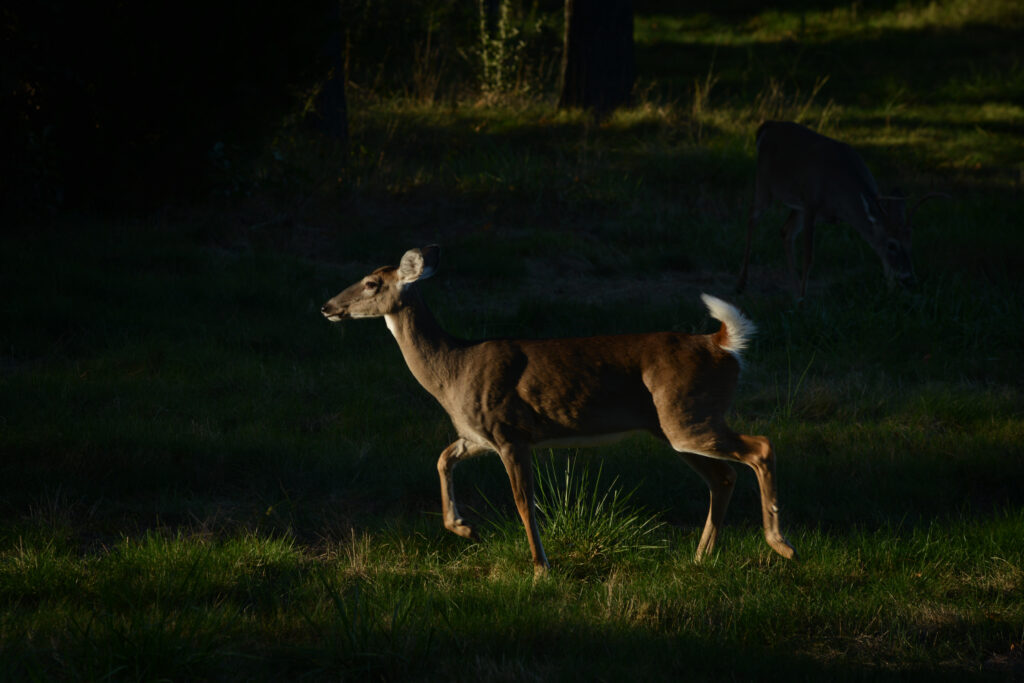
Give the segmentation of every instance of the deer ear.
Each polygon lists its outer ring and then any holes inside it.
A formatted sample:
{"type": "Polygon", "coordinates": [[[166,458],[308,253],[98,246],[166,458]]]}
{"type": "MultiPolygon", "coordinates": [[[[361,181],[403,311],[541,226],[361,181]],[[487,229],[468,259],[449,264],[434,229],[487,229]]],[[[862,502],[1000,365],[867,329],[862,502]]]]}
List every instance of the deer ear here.
{"type": "Polygon", "coordinates": [[[424,247],[407,251],[403,256],[398,267],[399,283],[404,285],[433,276],[439,261],[439,248],[436,244],[424,247]]]}

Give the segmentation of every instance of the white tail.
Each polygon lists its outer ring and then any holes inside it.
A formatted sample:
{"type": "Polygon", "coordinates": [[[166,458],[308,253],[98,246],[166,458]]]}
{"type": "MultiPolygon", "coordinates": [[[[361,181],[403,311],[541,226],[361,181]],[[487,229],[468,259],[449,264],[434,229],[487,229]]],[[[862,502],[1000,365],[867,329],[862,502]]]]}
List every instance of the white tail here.
{"type": "Polygon", "coordinates": [[[739,361],[741,353],[746,347],[750,337],[756,332],[756,326],[750,320],[743,316],[737,308],[727,302],[707,294],[702,294],[701,298],[707,307],[711,316],[724,324],[726,331],[726,337],[720,341],[721,348],[734,354],[739,361]]]}
{"type": "Polygon", "coordinates": [[[461,536],[474,537],[474,531],[457,512],[452,472],[459,461],[490,451],[498,453],[507,471],[519,514],[526,529],[535,569],[543,572],[548,566],[537,525],[530,448],[537,446],[578,446],[602,443],[634,431],[646,431],[667,442],[705,480],[710,490],[710,510],[695,554],[699,561],[713,548],[737,477],[730,463],[743,463],[753,468],[760,486],[764,535],[771,548],[785,557],[792,558],[796,553],[780,532],[775,477],[774,453],[767,437],[738,434],[727,427],[724,417],[734,393],[740,369],[739,357],[755,328],[734,306],[706,294],[702,297],[712,316],[723,323],[718,331],[704,336],[670,332],[578,338],[464,341],[450,336],[438,325],[421,298],[416,283],[434,273],[439,259],[438,247],[408,250],[397,267],[381,267],[326,302],[321,311],[329,321],[368,317],[384,317],[413,375],[449,414],[459,438],[442,452],[438,461],[445,527],[461,536]]]}
{"type": "Polygon", "coordinates": [[[744,258],[736,288],[740,293],[746,285],[753,233],[761,213],[776,199],[792,209],[782,229],[789,269],[800,298],[805,297],[807,281],[813,257],[813,235],[816,222],[845,222],[857,231],[881,259],[887,280],[909,286],[915,282],[911,256],[912,219],[917,207],[925,200],[945,195],[934,193],[922,197],[908,213],[906,199],[898,189],[886,196],[880,195],[875,179],[859,155],[848,145],[819,134],[797,123],[768,121],[758,129],[756,139],[758,153],[755,195],[749,218],[744,258]],[[804,234],[802,274],[797,280],[793,241],[802,230],[804,234]]]}

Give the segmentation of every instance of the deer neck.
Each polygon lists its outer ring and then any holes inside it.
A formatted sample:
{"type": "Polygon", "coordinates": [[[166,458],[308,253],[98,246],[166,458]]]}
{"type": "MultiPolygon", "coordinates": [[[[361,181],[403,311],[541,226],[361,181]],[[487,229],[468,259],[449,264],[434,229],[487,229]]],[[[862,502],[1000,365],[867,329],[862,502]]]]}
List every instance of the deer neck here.
{"type": "Polygon", "coordinates": [[[458,350],[465,345],[442,329],[414,286],[408,286],[402,296],[402,304],[397,310],[384,316],[388,328],[396,339],[407,365],[414,376],[425,389],[440,400],[456,379],[458,350]]]}

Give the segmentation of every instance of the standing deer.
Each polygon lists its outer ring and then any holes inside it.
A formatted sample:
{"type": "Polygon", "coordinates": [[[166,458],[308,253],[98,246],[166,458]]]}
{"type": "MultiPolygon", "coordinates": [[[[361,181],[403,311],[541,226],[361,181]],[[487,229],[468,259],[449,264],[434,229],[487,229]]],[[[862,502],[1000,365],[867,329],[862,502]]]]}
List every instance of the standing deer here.
{"type": "Polygon", "coordinates": [[[801,125],[790,122],[766,121],[756,133],[757,167],[755,195],[749,218],[743,262],[736,288],[737,293],[742,292],[746,284],[754,228],[762,212],[776,199],[792,209],[782,229],[789,269],[801,300],[805,295],[808,276],[812,261],[814,227],[816,222],[845,222],[855,228],[881,259],[888,282],[910,287],[915,279],[911,258],[911,218],[922,201],[941,194],[933,193],[921,198],[910,211],[906,211],[906,199],[897,189],[889,196],[880,195],[875,179],[859,155],[848,145],[819,134],[801,125]],[[802,277],[797,282],[793,243],[801,229],[804,234],[802,277]]]}
{"type": "Polygon", "coordinates": [[[535,508],[531,448],[596,445],[642,429],[669,443],[706,482],[710,490],[710,510],[695,554],[698,561],[712,551],[734,487],[736,473],[730,463],[743,463],[754,469],[760,488],[764,535],[769,545],[783,557],[793,558],[796,552],[780,532],[773,449],[767,437],[737,434],[723,420],[737,384],[741,352],[755,328],[734,306],[707,295],[702,297],[712,316],[723,323],[714,334],[694,335],[670,332],[581,338],[466,341],[452,337],[440,327],[422,300],[417,283],[433,275],[440,259],[438,246],[407,250],[398,266],[380,267],[328,301],[320,311],[330,321],[383,316],[413,375],[449,414],[459,438],[443,450],[438,461],[444,526],[461,537],[476,538],[473,530],[459,514],[454,496],[453,471],[458,462],[491,451],[498,453],[507,471],[518,512],[527,534],[535,572],[544,573],[549,566],[540,538],[535,508]]]}

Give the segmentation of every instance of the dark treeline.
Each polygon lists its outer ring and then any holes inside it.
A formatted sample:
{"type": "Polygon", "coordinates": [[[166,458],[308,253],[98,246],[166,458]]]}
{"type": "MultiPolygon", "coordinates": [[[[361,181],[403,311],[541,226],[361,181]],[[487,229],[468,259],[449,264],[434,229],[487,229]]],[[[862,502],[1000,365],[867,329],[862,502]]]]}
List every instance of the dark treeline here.
{"type": "Polygon", "coordinates": [[[479,31],[477,4],[419,1],[398,3],[363,0],[318,0],[296,4],[260,0],[244,3],[227,0],[133,3],[116,0],[17,0],[0,11],[2,38],[2,168],[5,209],[32,215],[69,207],[108,208],[149,207],[165,201],[190,199],[206,193],[219,164],[243,162],[289,116],[298,115],[326,81],[340,69],[363,86],[384,91],[408,90],[418,61],[443,71],[448,89],[465,82],[470,73],[468,47],[479,31]]]}
{"type": "Polygon", "coordinates": [[[327,0],[304,4],[300,12],[291,4],[261,1],[244,3],[219,0],[143,3],[100,0],[84,3],[67,0],[28,0],[3,9],[4,172],[6,189],[20,205],[68,206],[134,203],[140,205],[201,191],[207,178],[211,155],[252,147],[324,72],[325,44],[333,27],[325,20],[334,4],[327,0]]]}
{"type": "MultiPolygon", "coordinates": [[[[513,89],[549,96],[565,105],[609,110],[629,101],[634,75],[630,30],[633,12],[678,12],[678,6],[658,0],[482,0],[456,3],[445,0],[317,0],[295,4],[256,0],[246,3],[227,0],[127,3],[116,0],[15,0],[0,10],[0,141],[4,211],[35,216],[66,208],[142,208],[204,196],[229,163],[233,171],[260,150],[263,140],[310,105],[327,102],[335,112],[344,112],[344,83],[354,84],[363,93],[397,93],[431,99],[513,89]],[[598,47],[572,50],[574,36],[598,47]],[[578,31],[564,31],[574,12],[579,14],[578,31]],[[515,25],[498,30],[495,23],[503,16],[515,25]],[[487,59],[505,61],[489,71],[482,66],[487,59]],[[506,43],[494,54],[497,36],[506,43]]],[[[740,20],[761,6],[748,0],[690,5],[687,12],[722,14],[740,20]]],[[[345,135],[341,122],[316,115],[313,124],[333,136],[345,135]]]]}

